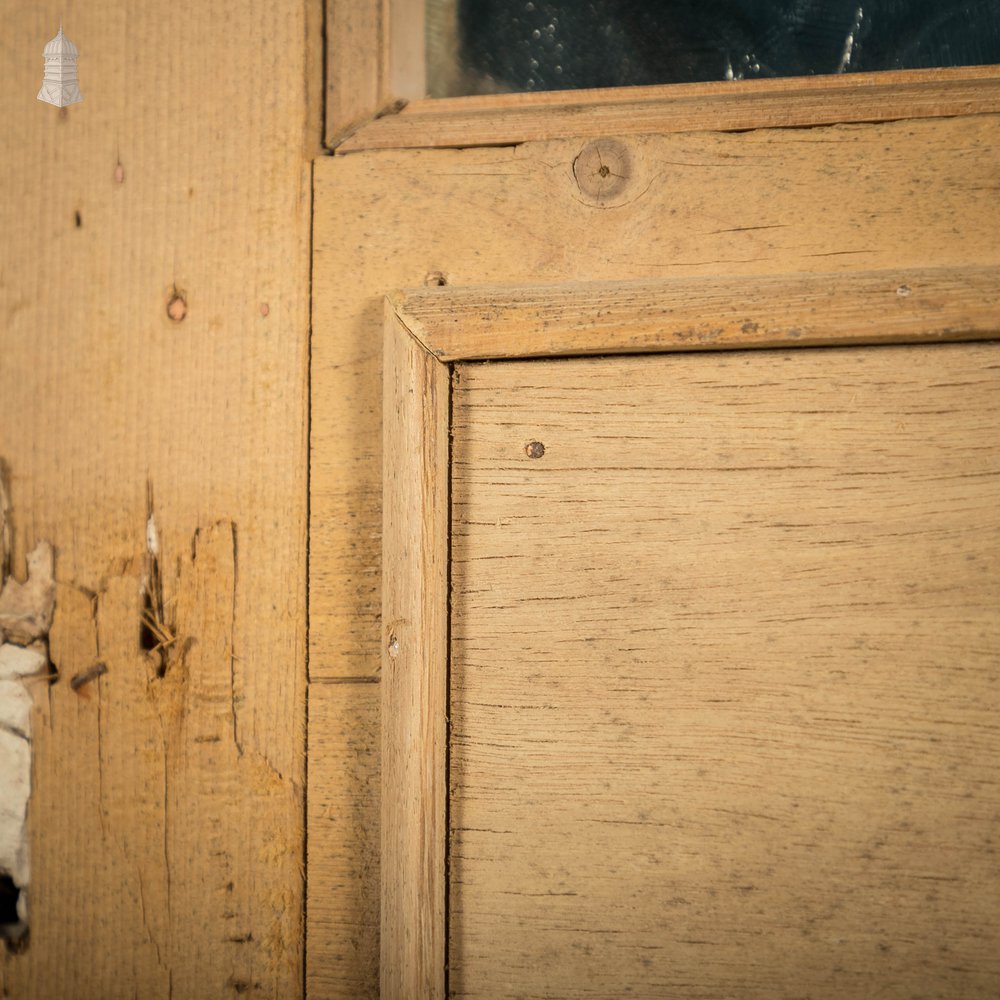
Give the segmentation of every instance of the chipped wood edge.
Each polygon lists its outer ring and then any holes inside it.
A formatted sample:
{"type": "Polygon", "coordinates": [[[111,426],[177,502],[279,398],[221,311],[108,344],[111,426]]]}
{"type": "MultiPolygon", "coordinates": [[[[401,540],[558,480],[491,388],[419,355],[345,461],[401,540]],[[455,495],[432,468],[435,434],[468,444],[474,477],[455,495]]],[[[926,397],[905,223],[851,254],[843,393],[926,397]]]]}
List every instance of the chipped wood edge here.
{"type": "Polygon", "coordinates": [[[383,389],[384,423],[383,482],[382,786],[381,996],[386,1000],[418,996],[441,1000],[446,994],[447,944],[447,747],[449,623],[451,364],[456,361],[749,348],[891,344],[995,339],[1000,333],[1000,268],[980,267],[599,283],[400,291],[385,297],[383,389]]]}
{"type": "MultiPolygon", "coordinates": [[[[401,113],[369,122],[338,145],[337,153],[393,148],[449,148],[504,145],[566,137],[582,138],[696,131],[731,131],[770,127],[802,127],[1000,112],[1000,65],[871,73],[554,92],[411,100],[401,113]]],[[[417,97],[420,90],[396,96],[417,97]]]]}
{"type": "Polygon", "coordinates": [[[714,276],[634,282],[602,282],[504,287],[426,288],[397,292],[387,298],[396,316],[431,355],[443,361],[720,349],[891,344],[993,339],[1000,334],[1000,267],[963,267],[757,276],[714,276]]]}
{"type": "Polygon", "coordinates": [[[450,368],[428,354],[387,306],[384,349],[383,565],[384,569],[381,701],[382,710],[381,903],[381,997],[385,1000],[444,1000],[446,985],[446,756],[447,752],[450,368]]]}

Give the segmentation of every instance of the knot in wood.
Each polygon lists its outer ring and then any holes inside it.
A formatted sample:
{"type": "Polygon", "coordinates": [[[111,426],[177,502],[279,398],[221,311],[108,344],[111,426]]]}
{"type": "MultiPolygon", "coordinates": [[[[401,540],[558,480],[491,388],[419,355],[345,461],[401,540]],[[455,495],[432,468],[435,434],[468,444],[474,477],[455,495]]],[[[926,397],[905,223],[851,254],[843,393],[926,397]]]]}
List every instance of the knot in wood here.
{"type": "Polygon", "coordinates": [[[187,311],[187,304],[185,299],[182,294],[175,290],[167,305],[167,316],[174,322],[180,322],[185,318],[187,311]]]}
{"type": "Polygon", "coordinates": [[[613,207],[629,200],[634,173],[633,159],[629,146],[617,139],[603,138],[588,142],[573,162],[573,173],[580,191],[588,202],[601,207],[613,207]]]}

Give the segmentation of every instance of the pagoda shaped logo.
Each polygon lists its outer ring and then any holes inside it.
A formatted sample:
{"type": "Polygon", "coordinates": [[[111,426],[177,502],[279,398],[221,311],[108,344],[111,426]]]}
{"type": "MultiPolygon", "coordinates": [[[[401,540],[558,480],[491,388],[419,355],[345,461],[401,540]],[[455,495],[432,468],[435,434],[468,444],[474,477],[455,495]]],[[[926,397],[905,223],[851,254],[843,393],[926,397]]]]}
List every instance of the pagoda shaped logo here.
{"type": "Polygon", "coordinates": [[[60,108],[82,101],[77,76],[77,67],[78,49],[64,34],[61,23],[58,34],[44,46],[44,80],[36,98],[60,108]]]}

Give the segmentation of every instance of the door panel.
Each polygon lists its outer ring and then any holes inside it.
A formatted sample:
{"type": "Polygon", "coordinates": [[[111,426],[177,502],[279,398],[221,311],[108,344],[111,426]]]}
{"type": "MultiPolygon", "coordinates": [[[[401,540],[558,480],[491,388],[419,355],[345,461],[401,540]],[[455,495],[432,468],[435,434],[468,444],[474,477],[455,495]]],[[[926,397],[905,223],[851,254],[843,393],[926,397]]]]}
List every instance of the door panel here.
{"type": "Polygon", "coordinates": [[[455,996],[994,996],[1000,988],[1000,872],[993,834],[1000,811],[1000,733],[996,718],[1000,649],[1000,354],[995,344],[694,354],[456,365],[453,393],[449,855],[449,987],[455,996]]]}
{"type": "MultiPolygon", "coordinates": [[[[310,443],[310,678],[313,685],[333,682],[324,698],[309,701],[310,775],[314,748],[341,746],[358,760],[356,768],[321,768],[329,782],[309,816],[310,900],[336,900],[336,907],[309,907],[310,996],[377,996],[379,972],[370,927],[380,888],[393,883],[376,861],[379,824],[366,824],[348,847],[321,803],[336,801],[360,816],[371,816],[374,792],[367,778],[379,765],[369,714],[359,708],[354,685],[373,682],[385,697],[382,549],[382,297],[393,289],[422,286],[446,296],[467,286],[652,280],[727,275],[750,277],[816,272],[980,266],[1000,262],[996,161],[998,127],[995,70],[962,70],[892,82],[888,87],[857,79],[806,79],[778,92],[761,84],[667,93],[606,92],[569,106],[543,94],[500,111],[461,98],[374,120],[332,156],[314,162],[314,260],[310,443]],[[579,167],[606,153],[609,141],[630,162],[627,184],[610,193],[579,167]],[[883,124],[786,127],[851,121],[883,124]],[[355,878],[351,892],[342,892],[345,869],[355,878]],[[438,149],[376,149],[385,146],[442,146],[438,149]]],[[[948,313],[953,298],[941,296],[940,307],[948,313]]]]}

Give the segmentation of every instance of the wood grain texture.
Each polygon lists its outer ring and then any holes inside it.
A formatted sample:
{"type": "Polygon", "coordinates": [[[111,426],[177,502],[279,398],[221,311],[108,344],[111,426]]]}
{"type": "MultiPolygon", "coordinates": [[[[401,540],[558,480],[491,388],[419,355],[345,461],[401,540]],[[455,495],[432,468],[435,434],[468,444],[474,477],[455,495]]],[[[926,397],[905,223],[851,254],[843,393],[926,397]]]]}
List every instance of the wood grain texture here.
{"type": "MultiPolygon", "coordinates": [[[[584,198],[572,167],[588,140],[571,139],[496,149],[359,153],[317,161],[312,372],[310,567],[310,674],[314,679],[377,676],[380,668],[381,558],[381,353],[384,293],[444,280],[450,290],[468,285],[644,280],[725,273],[751,275],[1000,264],[1000,213],[995,150],[1000,141],[1000,125],[993,115],[966,118],[721,135],[679,135],[622,140],[631,156],[636,183],[619,194],[622,204],[608,209],[584,198]]],[[[311,924],[310,948],[326,934],[335,948],[344,928],[311,924]]],[[[364,888],[373,900],[380,888],[372,877],[364,888]]],[[[360,924],[372,910],[369,903],[355,913],[360,924]]]]}
{"type": "Polygon", "coordinates": [[[313,677],[374,676],[379,664],[381,485],[381,343],[384,293],[444,279],[449,293],[468,285],[644,280],[717,275],[752,275],[1000,265],[1000,203],[995,150],[1000,141],[1000,118],[985,117],[720,135],[677,135],[627,140],[635,187],[621,191],[622,205],[607,209],[584,199],[572,167],[586,141],[568,140],[499,149],[384,152],[328,158],[316,164],[316,195],[310,545],[310,672],[313,677]]]}
{"type": "Polygon", "coordinates": [[[319,3],[109,3],[74,7],[5,3],[0,114],[6,132],[0,162],[0,457],[9,471],[15,566],[40,538],[55,545],[58,600],[51,649],[61,677],[48,694],[38,690],[34,776],[29,818],[32,855],[31,942],[25,954],[0,958],[0,992],[21,998],[295,996],[302,991],[305,662],[306,421],[312,156],[320,143],[319,3]],[[166,602],[176,630],[193,644],[163,678],[152,677],[139,645],[148,481],[152,483],[166,602]],[[62,111],[37,102],[42,46],[57,31],[60,15],[79,52],[82,103],[62,111]],[[109,672],[74,693],[68,679],[103,659],[109,672]],[[186,304],[182,321],[166,315],[175,296],[186,304]]]}
{"type": "Polygon", "coordinates": [[[389,100],[388,57],[388,0],[326,0],[326,143],[333,147],[345,135],[371,119],[389,100]]]}
{"type": "Polygon", "coordinates": [[[1000,335],[1000,268],[966,268],[739,277],[726,276],[644,282],[567,283],[547,286],[474,286],[450,290],[426,288],[396,293],[389,297],[396,314],[431,354],[441,361],[692,350],[989,339],[1000,335]]]}
{"type": "Polygon", "coordinates": [[[1000,888],[994,826],[1000,801],[1000,733],[996,717],[1000,656],[1000,344],[685,355],[458,365],[454,392],[450,978],[454,996],[524,997],[673,996],[995,996],[1000,988],[1000,938],[995,917],[1000,888]],[[532,439],[546,445],[541,459],[524,453],[532,439]]]}
{"type": "Polygon", "coordinates": [[[378,1000],[379,899],[369,886],[378,885],[380,776],[379,731],[379,684],[369,683],[316,683],[309,687],[309,718],[307,934],[306,994],[312,1000],[378,1000]]]}
{"type": "Polygon", "coordinates": [[[366,149],[493,146],[568,137],[592,137],[810,126],[1000,112],[1000,67],[985,66],[780,79],[752,80],[610,89],[480,96],[412,101],[400,113],[372,121],[337,148],[342,153],[366,149]]]}
{"type": "Polygon", "coordinates": [[[448,640],[449,423],[450,369],[429,356],[387,309],[385,333],[384,400],[385,413],[383,562],[386,582],[383,592],[383,650],[381,688],[381,766],[383,776],[381,818],[381,997],[385,1000],[405,1000],[416,997],[443,1000],[445,989],[445,897],[447,672],[448,640]]]}
{"type": "Polygon", "coordinates": [[[380,114],[393,114],[397,102],[424,97],[426,74],[424,51],[424,0],[324,0],[326,11],[326,144],[332,148],[380,114]]]}

